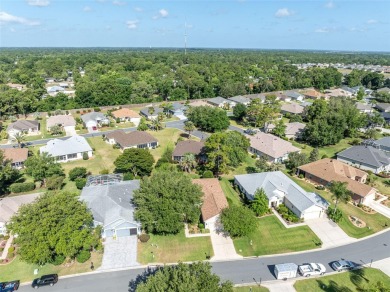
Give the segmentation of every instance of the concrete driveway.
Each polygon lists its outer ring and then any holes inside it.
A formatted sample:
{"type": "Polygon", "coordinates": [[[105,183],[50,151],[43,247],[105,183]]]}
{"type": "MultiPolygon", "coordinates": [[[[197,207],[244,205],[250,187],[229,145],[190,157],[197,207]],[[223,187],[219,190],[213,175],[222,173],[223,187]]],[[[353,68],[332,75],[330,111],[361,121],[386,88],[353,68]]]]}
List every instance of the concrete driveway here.
{"type": "Polygon", "coordinates": [[[232,239],[227,235],[224,232],[220,231],[222,229],[217,227],[220,223],[215,223],[213,227],[214,228],[210,228],[210,236],[213,248],[214,254],[214,255],[211,260],[218,260],[239,259],[243,257],[239,255],[236,252],[232,239]]]}
{"type": "Polygon", "coordinates": [[[377,212],[388,218],[390,218],[390,208],[387,207],[379,202],[375,201],[368,203],[368,206],[375,210],[377,212]]]}
{"type": "Polygon", "coordinates": [[[305,221],[305,222],[312,230],[321,240],[323,244],[322,245],[323,248],[329,248],[333,247],[347,244],[352,243],[357,239],[349,237],[336,223],[327,218],[319,218],[317,219],[313,219],[305,221]]]}
{"type": "Polygon", "coordinates": [[[104,251],[102,263],[100,270],[104,270],[122,268],[139,265],[136,260],[137,260],[137,236],[127,236],[125,237],[119,237],[116,239],[110,238],[106,238],[104,245],[104,251]]]}

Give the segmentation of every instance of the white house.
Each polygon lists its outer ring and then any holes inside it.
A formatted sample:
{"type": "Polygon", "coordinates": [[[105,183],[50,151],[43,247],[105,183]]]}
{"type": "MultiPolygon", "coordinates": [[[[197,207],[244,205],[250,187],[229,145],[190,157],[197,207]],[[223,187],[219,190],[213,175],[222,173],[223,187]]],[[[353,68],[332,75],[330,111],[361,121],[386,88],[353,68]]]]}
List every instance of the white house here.
{"type": "Polygon", "coordinates": [[[10,138],[14,137],[15,135],[19,133],[23,133],[27,135],[36,135],[40,134],[40,125],[38,121],[32,120],[19,120],[17,121],[12,123],[8,125],[7,130],[7,132],[10,138]]]}
{"type": "Polygon", "coordinates": [[[88,113],[81,116],[81,118],[85,127],[87,128],[100,127],[103,125],[108,125],[110,122],[108,118],[102,113],[98,112],[90,112],[92,113],[88,113]]]}
{"type": "Polygon", "coordinates": [[[236,175],[234,178],[234,182],[249,200],[253,200],[255,194],[258,189],[263,189],[267,197],[270,209],[272,207],[276,208],[282,203],[298,217],[305,220],[325,217],[329,204],[326,200],[317,194],[307,192],[280,171],[276,171],[274,172],[252,173],[253,174],[236,175]]]}
{"type": "Polygon", "coordinates": [[[54,139],[49,141],[46,146],[42,146],[40,149],[41,154],[45,152],[54,157],[59,162],[66,162],[81,159],[83,159],[83,154],[86,153],[88,154],[88,157],[92,157],[93,153],[92,149],[85,138],[81,136],[76,135],[63,140],[61,139],[54,139]]]}

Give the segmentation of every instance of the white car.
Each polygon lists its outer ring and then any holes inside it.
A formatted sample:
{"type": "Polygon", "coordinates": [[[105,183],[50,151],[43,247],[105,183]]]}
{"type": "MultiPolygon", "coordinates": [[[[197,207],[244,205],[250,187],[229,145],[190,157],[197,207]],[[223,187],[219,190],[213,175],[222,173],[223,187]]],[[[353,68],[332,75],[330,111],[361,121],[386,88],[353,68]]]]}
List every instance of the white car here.
{"type": "Polygon", "coordinates": [[[309,264],[300,265],[298,268],[299,272],[302,276],[307,277],[314,275],[323,275],[326,271],[326,270],[325,266],[319,263],[307,263],[309,264]]]}

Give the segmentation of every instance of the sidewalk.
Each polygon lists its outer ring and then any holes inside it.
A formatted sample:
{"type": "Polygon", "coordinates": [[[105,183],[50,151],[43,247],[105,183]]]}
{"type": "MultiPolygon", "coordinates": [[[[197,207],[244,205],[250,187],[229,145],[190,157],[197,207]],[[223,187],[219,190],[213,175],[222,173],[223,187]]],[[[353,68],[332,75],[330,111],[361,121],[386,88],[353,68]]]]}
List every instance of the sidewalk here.
{"type": "Polygon", "coordinates": [[[386,274],[390,277],[390,257],[379,261],[373,262],[371,266],[373,268],[379,269],[380,270],[386,274]]]}
{"type": "MultiPolygon", "coordinates": [[[[375,201],[368,203],[368,206],[373,209],[377,212],[388,218],[390,218],[390,208],[387,207],[379,202],[375,201]]],[[[390,225],[390,222],[389,223],[390,225]]]]}
{"type": "Polygon", "coordinates": [[[7,259],[6,258],[8,254],[8,250],[11,246],[13,239],[13,235],[10,235],[10,237],[7,242],[5,246],[1,256],[0,259],[1,260],[7,259]]]}
{"type": "Polygon", "coordinates": [[[280,281],[281,280],[278,281],[268,282],[261,285],[269,289],[270,292],[296,292],[296,291],[293,285],[295,284],[296,280],[280,281]]]}

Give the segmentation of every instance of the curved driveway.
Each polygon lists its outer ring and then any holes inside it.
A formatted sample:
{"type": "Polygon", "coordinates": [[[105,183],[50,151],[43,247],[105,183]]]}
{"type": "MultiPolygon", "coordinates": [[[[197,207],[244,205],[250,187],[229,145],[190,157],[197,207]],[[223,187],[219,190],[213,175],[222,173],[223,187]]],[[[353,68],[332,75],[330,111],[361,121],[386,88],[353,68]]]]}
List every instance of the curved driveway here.
{"type": "MultiPolygon", "coordinates": [[[[297,264],[301,264],[307,262],[322,262],[330,272],[329,263],[335,260],[342,259],[348,259],[360,265],[370,265],[371,260],[375,261],[390,257],[390,231],[359,241],[355,243],[334,248],[291,254],[274,256],[270,256],[232,261],[216,262],[212,262],[213,271],[219,275],[223,280],[230,280],[237,284],[250,283],[263,281],[276,280],[271,272],[273,265],[278,263],[293,262],[297,264]]],[[[53,287],[48,287],[47,291],[70,291],[81,292],[92,291],[96,292],[111,291],[128,291],[128,285],[130,281],[136,278],[139,274],[144,273],[144,268],[112,272],[100,273],[95,273],[62,279],[53,287]]],[[[21,291],[31,291],[31,287],[25,286],[18,289],[21,291]]],[[[41,288],[45,291],[47,289],[41,288]]]]}

